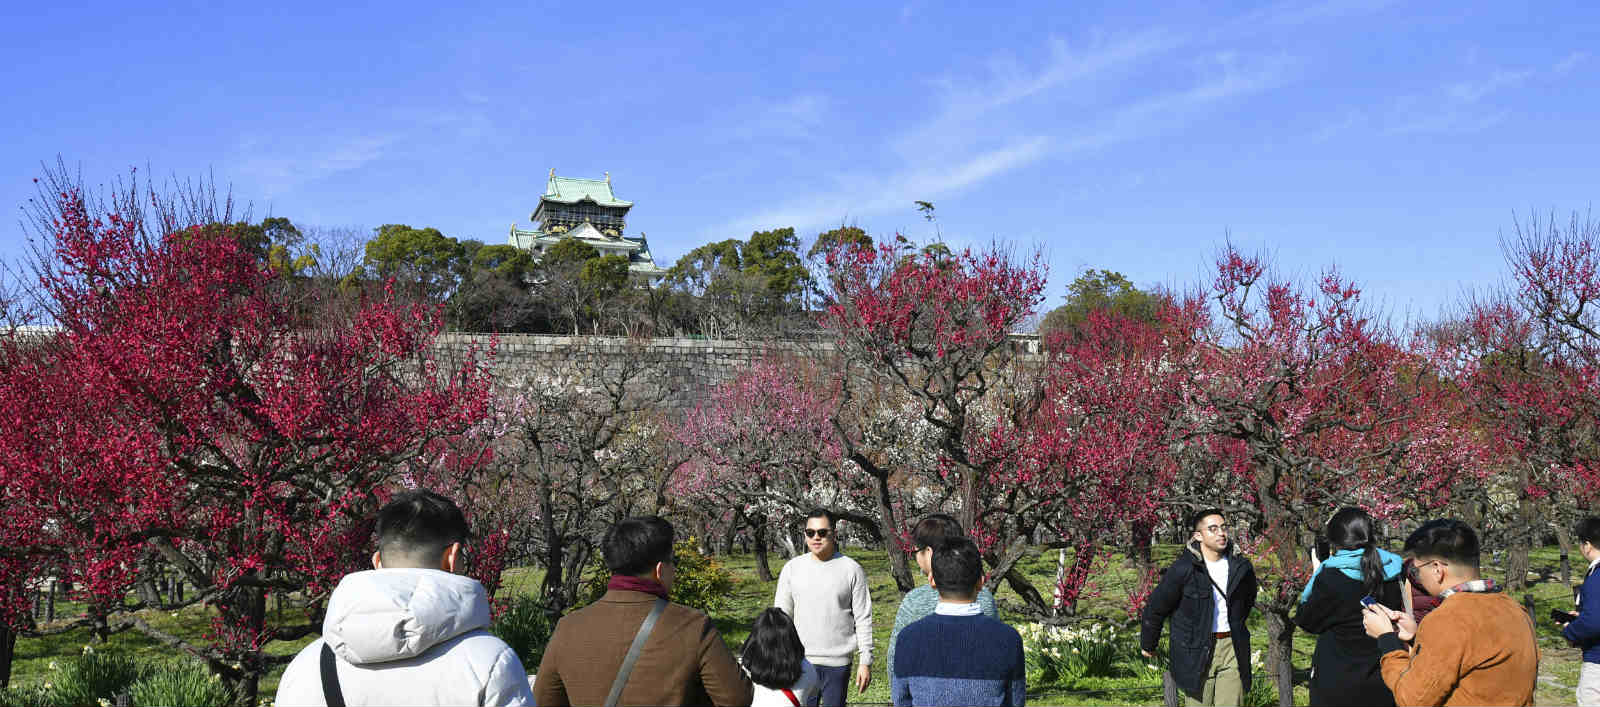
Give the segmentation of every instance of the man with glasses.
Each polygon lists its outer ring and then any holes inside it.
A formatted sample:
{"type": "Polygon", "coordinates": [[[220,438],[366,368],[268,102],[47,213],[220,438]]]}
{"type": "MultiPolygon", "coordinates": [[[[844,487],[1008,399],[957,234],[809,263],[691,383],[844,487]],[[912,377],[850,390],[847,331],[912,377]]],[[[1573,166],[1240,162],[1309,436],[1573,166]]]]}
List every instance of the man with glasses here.
{"type": "Polygon", "coordinates": [[[1532,705],[1540,657],[1531,619],[1519,603],[1502,593],[1493,581],[1479,576],[1480,546],[1475,532],[1464,522],[1448,518],[1426,522],[1405,541],[1405,553],[1414,559],[1411,580],[1442,601],[1419,625],[1410,615],[1378,605],[1368,606],[1364,618],[1365,633],[1377,639],[1383,680],[1393,692],[1397,705],[1532,705]]]}
{"type": "Polygon", "coordinates": [[[1142,618],[1141,647],[1144,656],[1153,658],[1164,622],[1171,620],[1169,669],[1175,683],[1185,693],[1189,705],[1237,705],[1250,688],[1250,636],[1245,622],[1255,603],[1258,587],[1252,563],[1234,553],[1228,534],[1229,528],[1221,509],[1205,509],[1191,516],[1192,539],[1149,595],[1142,618]]]}
{"type": "Polygon", "coordinates": [[[856,683],[859,692],[864,692],[871,680],[872,608],[866,573],[855,560],[838,553],[835,516],[829,510],[818,508],[808,512],[804,530],[808,552],[787,562],[780,573],[774,605],[790,614],[806,650],[806,657],[817,669],[822,687],[808,699],[808,707],[842,707],[846,702],[848,677],[852,654],[859,653],[856,683]]]}

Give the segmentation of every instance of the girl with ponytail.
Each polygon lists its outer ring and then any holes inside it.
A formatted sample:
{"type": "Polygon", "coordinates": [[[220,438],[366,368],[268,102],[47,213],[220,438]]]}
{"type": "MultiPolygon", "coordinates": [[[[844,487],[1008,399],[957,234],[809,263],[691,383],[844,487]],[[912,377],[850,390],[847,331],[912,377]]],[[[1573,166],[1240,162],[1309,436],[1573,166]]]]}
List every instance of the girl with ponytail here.
{"type": "Polygon", "coordinates": [[[1393,695],[1382,680],[1376,640],[1367,636],[1363,626],[1363,598],[1369,597],[1395,610],[1403,609],[1401,594],[1402,558],[1379,547],[1376,525],[1366,510],[1348,506],[1335,513],[1326,526],[1326,537],[1333,553],[1318,566],[1300,596],[1295,623],[1309,633],[1319,635],[1313,659],[1310,693],[1311,705],[1395,705],[1393,695]]]}

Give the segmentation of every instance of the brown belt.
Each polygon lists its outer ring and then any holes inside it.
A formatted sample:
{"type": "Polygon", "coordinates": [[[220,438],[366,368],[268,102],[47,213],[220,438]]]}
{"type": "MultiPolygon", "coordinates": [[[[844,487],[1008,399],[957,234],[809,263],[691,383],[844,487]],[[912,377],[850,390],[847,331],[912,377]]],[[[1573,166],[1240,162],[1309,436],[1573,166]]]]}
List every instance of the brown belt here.
{"type": "Polygon", "coordinates": [[[1218,632],[1214,633],[1214,639],[1220,639],[1227,638],[1231,636],[1231,632],[1218,632]]]}

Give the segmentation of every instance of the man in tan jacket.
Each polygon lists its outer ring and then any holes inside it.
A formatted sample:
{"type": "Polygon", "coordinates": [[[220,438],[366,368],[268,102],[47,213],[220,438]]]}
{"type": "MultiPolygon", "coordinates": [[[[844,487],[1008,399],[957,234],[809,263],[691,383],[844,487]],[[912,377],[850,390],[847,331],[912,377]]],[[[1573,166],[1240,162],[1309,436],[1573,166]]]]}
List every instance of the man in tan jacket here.
{"type": "Polygon", "coordinates": [[[1442,602],[1418,624],[1409,614],[1372,604],[1363,616],[1366,633],[1378,640],[1381,673],[1399,705],[1532,705],[1538,669],[1539,653],[1532,621],[1521,605],[1499,591],[1492,580],[1479,577],[1479,544],[1474,530],[1459,520],[1444,519],[1427,522],[1408,538],[1404,549],[1413,559],[1410,579],[1442,602]]]}
{"type": "MultiPolygon", "coordinates": [[[[658,598],[665,600],[674,582],[673,526],[662,518],[651,516],[622,519],[607,532],[602,549],[606,564],[613,574],[602,599],[559,620],[537,672],[534,694],[539,706],[605,705],[624,660],[658,598]]],[[[684,605],[665,603],[620,693],[619,705],[749,705],[753,699],[751,682],[733,657],[711,620],[702,612],[684,605]]]]}

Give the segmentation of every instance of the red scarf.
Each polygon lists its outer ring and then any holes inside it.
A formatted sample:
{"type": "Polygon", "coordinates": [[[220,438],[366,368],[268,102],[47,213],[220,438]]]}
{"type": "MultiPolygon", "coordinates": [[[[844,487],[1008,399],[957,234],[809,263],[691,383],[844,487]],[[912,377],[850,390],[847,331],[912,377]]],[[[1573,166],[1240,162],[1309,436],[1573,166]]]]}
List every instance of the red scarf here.
{"type": "Polygon", "coordinates": [[[654,595],[663,599],[669,598],[667,590],[655,580],[623,575],[612,575],[607,584],[607,590],[617,590],[641,592],[654,595]]]}

